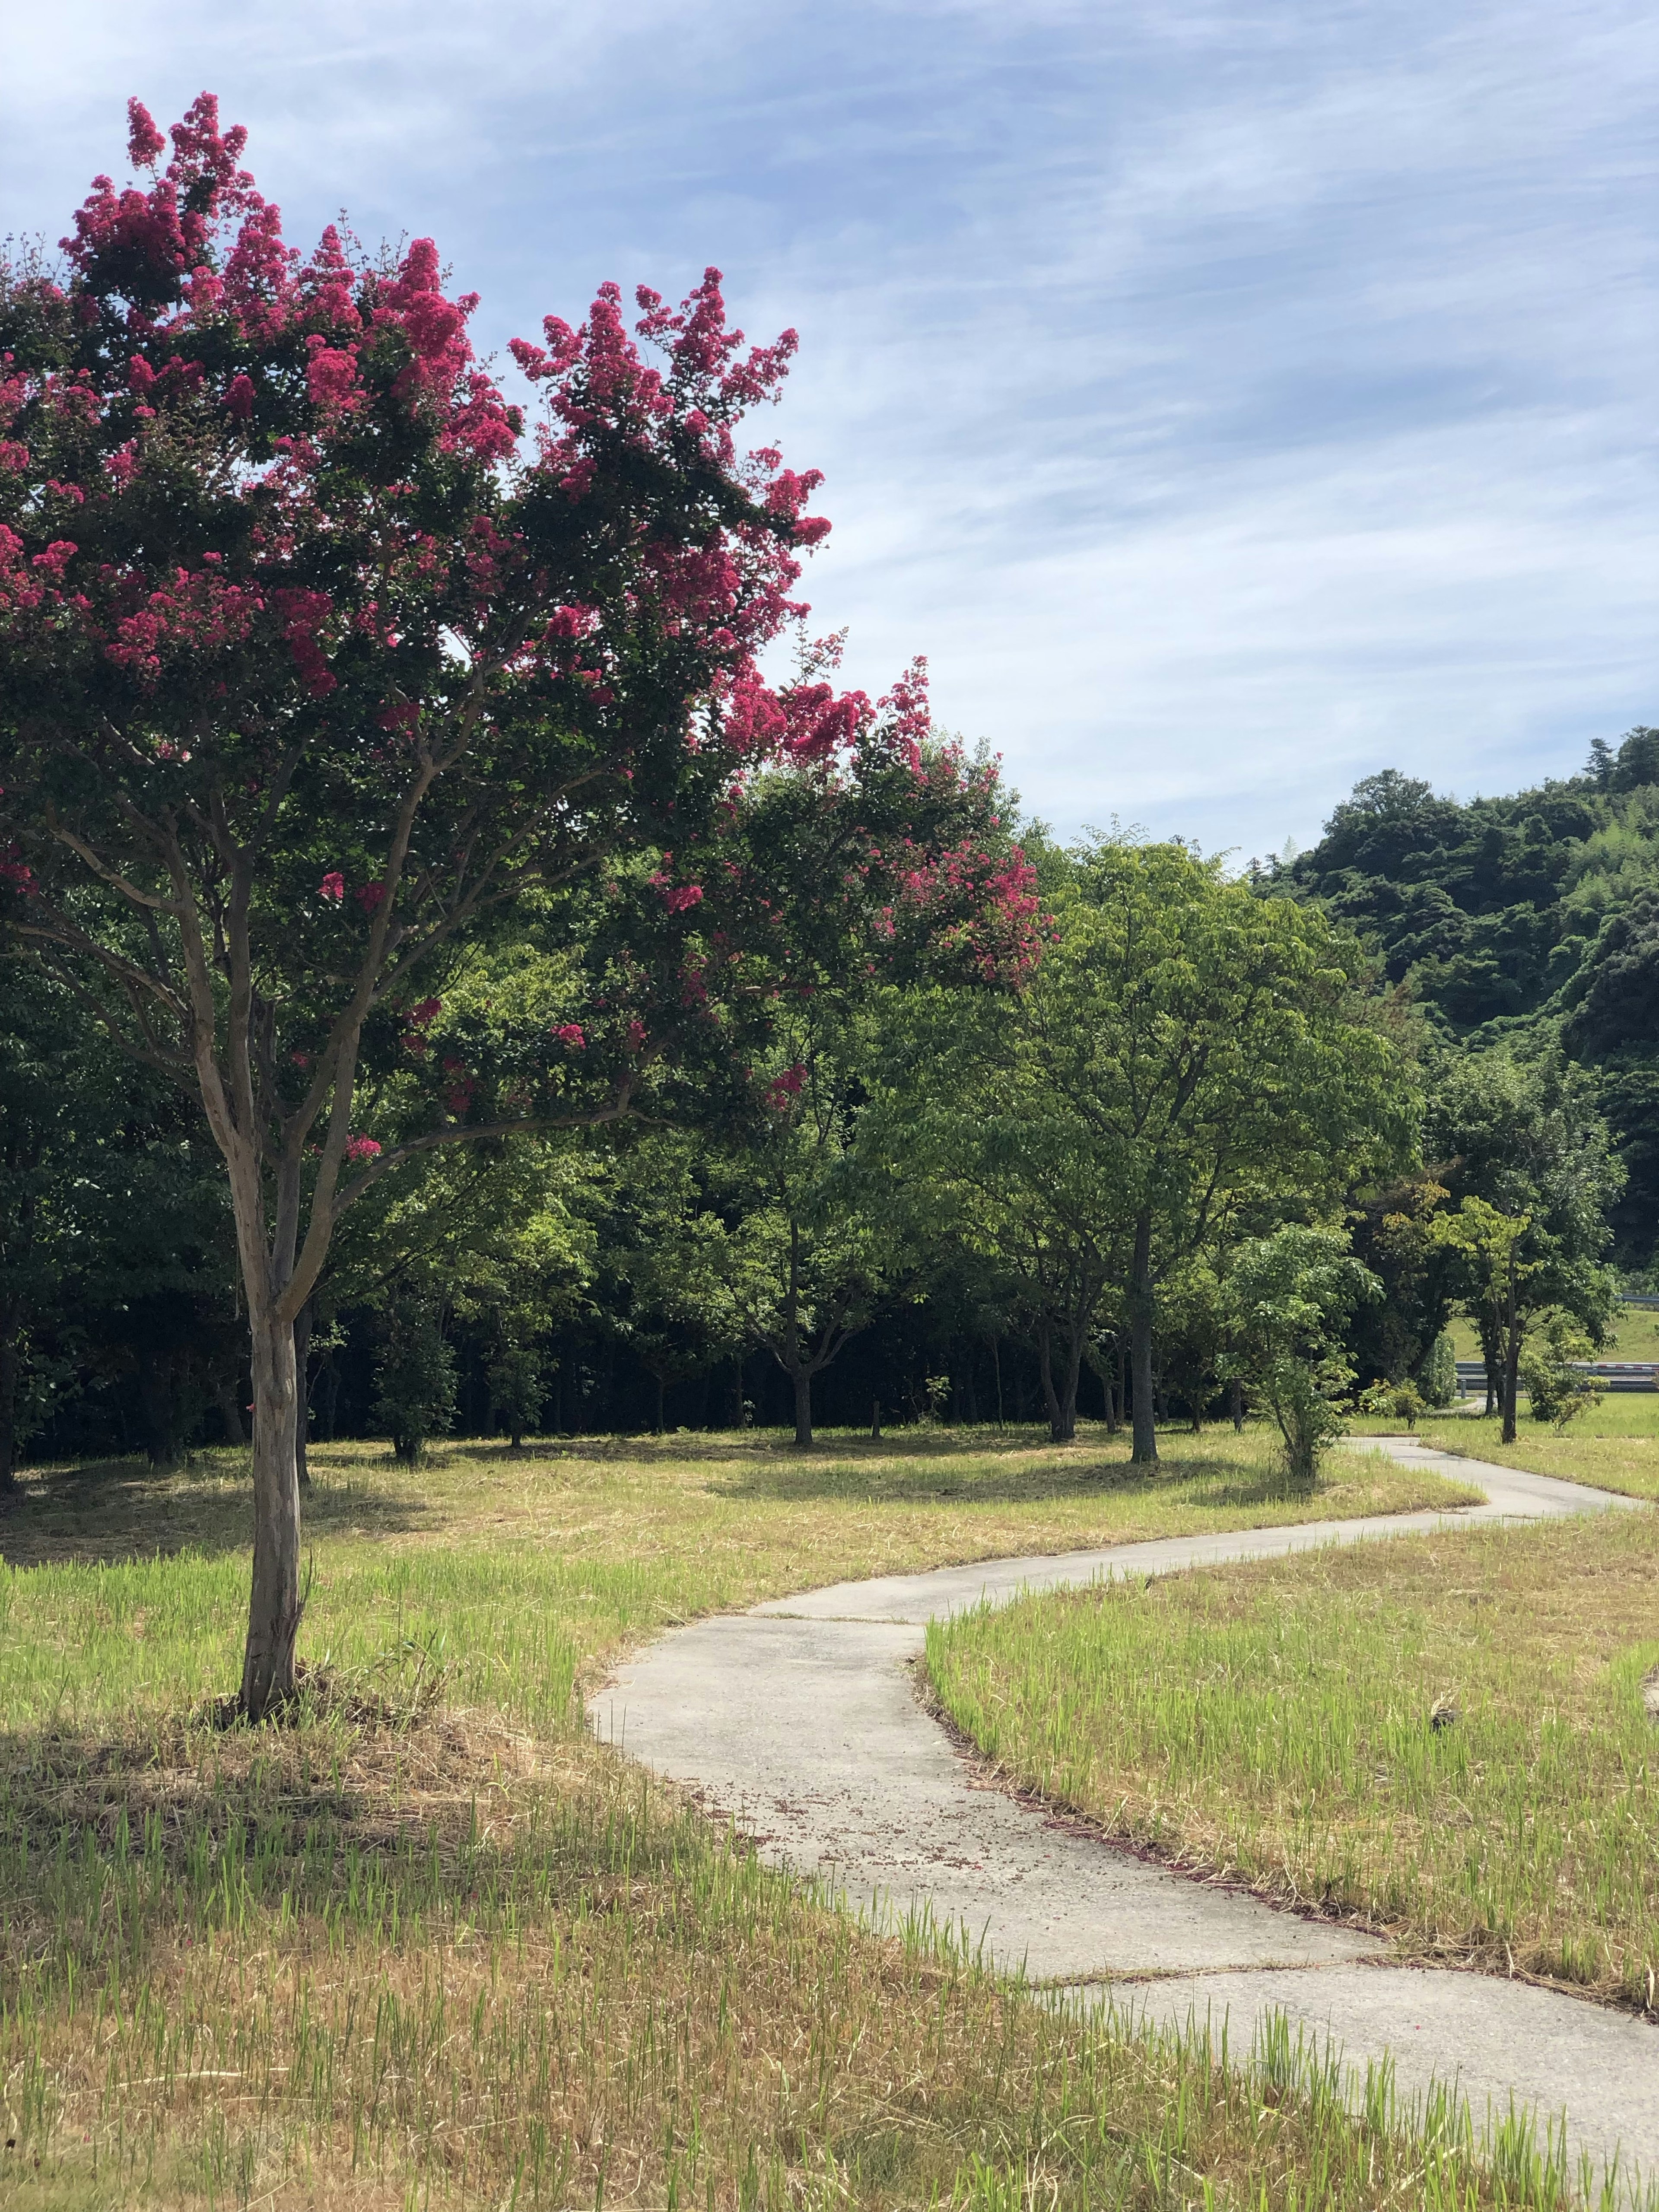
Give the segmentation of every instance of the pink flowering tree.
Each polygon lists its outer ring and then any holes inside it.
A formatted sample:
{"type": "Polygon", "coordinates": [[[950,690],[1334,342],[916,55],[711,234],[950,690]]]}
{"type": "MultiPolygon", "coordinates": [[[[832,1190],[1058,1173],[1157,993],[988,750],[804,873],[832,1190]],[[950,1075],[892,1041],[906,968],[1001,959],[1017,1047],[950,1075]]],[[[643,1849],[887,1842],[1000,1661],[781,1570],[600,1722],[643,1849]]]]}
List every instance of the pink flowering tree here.
{"type": "Polygon", "coordinates": [[[721,963],[721,995],[739,1005],[745,989],[763,994],[769,1021],[755,1043],[751,1112],[725,1176],[733,1305],[747,1335],[775,1359],[792,1390],[797,1446],[813,1444],[813,1383],[874,1317],[882,1301],[922,1266],[916,1225],[926,1212],[866,1138],[870,1102],[881,1087],[890,1022],[897,1004],[920,987],[944,984],[987,1004],[1022,989],[1047,939],[1031,869],[1007,836],[996,769],[933,738],[919,663],[874,709],[858,702],[861,738],[848,751],[761,774],[726,828],[710,839],[710,880],[725,883],[738,912],[732,924],[718,911],[708,925],[708,956],[721,963]]]}
{"type": "Polygon", "coordinates": [[[56,262],[0,269],[0,922],[8,948],[44,963],[112,1037],[195,1095],[226,1166],[252,1343],[254,1547],[242,1701],[258,1717],[291,1694],[300,1607],[295,1330],[343,1214],[383,1177],[434,1146],[616,1119],[670,1091],[690,1062],[751,1066],[736,1033],[764,1022],[763,908],[750,868],[712,875],[756,776],[793,775],[805,812],[880,834],[859,896],[903,929],[914,908],[939,943],[968,933],[992,872],[963,855],[977,799],[965,775],[915,852],[843,811],[864,785],[884,802],[928,781],[904,701],[879,714],[811,675],[775,689],[756,656],[792,620],[799,559],[828,527],[805,511],[817,481],[737,436],[744,412],[775,397],[795,341],[750,348],[726,325],[715,271],[677,309],[641,290],[632,328],[612,285],[574,329],[556,317],[511,351],[533,404],[522,410],[468,343],[473,296],[451,295],[431,241],[373,255],[331,228],[308,253],[294,250],[241,162],[243,139],[204,94],[167,138],[131,104],[129,185],[97,179],[56,262]],[[442,1011],[447,977],[502,937],[559,951],[573,1000],[456,1031],[442,1011]]]}

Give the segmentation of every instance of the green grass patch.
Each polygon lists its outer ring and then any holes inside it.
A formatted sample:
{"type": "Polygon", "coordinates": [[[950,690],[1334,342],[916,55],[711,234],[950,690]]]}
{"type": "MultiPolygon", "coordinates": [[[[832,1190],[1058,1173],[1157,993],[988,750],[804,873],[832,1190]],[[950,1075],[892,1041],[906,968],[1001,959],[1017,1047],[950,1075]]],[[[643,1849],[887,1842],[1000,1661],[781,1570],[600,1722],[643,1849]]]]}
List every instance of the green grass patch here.
{"type": "Polygon", "coordinates": [[[1395,1934],[1410,1954],[1550,1978],[1650,2008],[1659,1967],[1659,1731],[1646,1706],[1643,1686],[1659,1668],[1659,1516],[1623,1511],[1564,1524],[1461,1530],[1023,1602],[929,1629],[927,1664],[944,1710],[1011,1778],[1176,1860],[1238,1877],[1266,1895],[1351,1914],[1395,1934]]]}
{"type": "MultiPolygon", "coordinates": [[[[1617,1310],[1609,1342],[1595,1357],[1623,1361],[1659,1361],[1659,1310],[1620,1304],[1617,1310]]],[[[1478,1331],[1468,1316],[1458,1313],[1449,1323],[1457,1359],[1478,1360],[1482,1357],[1478,1331]]]]}
{"type": "Polygon", "coordinates": [[[283,1728],[217,1727],[214,1696],[235,1680],[247,1576],[246,1465],[227,1453],[165,1478],[129,1466],[40,1474],[0,1531],[0,2196],[25,2212],[104,2212],[104,2208],[632,2204],[695,2212],[933,2205],[979,2212],[1119,2204],[1558,2205],[1576,2185],[1562,2160],[1512,2126],[1492,2162],[1455,2100],[1437,2100],[1414,2132],[1379,2075],[1356,2118],[1326,2062],[1276,2032],[1249,2065],[1038,2001],[926,1928],[879,1940],[778,1875],[580,1731],[575,1690],[622,1647],[688,1615],[850,1576],[1164,1533],[1444,1503],[1456,1490],[1382,1461],[1341,1461],[1320,1492],[1285,1498],[1265,1437],[1183,1438],[1151,1478],[1098,1436],[1059,1451],[1030,1435],[832,1440],[810,1459],[760,1437],[440,1450],[412,1474],[366,1446],[319,1450],[306,1519],[315,1559],[301,1706],[283,1728]]]}
{"type": "MultiPolygon", "coordinates": [[[[1129,1467],[1127,1443],[1099,1435],[1058,1449],[1027,1432],[927,1431],[905,1446],[836,1436],[807,1455],[767,1435],[585,1441],[513,1455],[494,1445],[438,1448],[414,1471],[397,1466],[383,1447],[346,1445],[318,1449],[303,1517],[314,1570],[301,1648],[313,1661],[358,1668],[418,1646],[444,1666],[452,1698],[545,1732],[573,1725],[574,1688],[619,1650],[682,1620],[847,1578],[1200,1531],[1409,1510],[1480,1493],[1379,1458],[1337,1455],[1315,1490],[1286,1492],[1265,1433],[1166,1438],[1167,1461],[1152,1474],[1129,1467]]],[[[12,1723],[88,1727],[132,1710],[176,1711],[239,1680],[248,1571],[249,1491],[245,1455],[219,1451],[172,1475],[128,1465],[38,1474],[0,1528],[0,1709],[12,1723]]]]}

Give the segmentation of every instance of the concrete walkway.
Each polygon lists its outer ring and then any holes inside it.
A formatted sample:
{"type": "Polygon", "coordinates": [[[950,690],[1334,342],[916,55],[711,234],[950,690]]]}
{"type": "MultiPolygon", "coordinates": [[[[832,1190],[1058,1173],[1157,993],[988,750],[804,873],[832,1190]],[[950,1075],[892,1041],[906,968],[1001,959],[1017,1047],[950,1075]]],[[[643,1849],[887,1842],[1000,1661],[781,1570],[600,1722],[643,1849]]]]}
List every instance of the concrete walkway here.
{"type": "Polygon", "coordinates": [[[1572,2146],[1659,2177],[1659,2031],[1644,2021],[1563,1994],[1485,1977],[1391,1965],[1386,1942],[1172,1872],[983,1786],[915,1699],[910,1664],[922,1650],[927,1620],[1024,1592],[1464,1526],[1583,1514],[1631,1505],[1613,1495],[1389,1439],[1377,1448],[1481,1486],[1489,1502],[1480,1507],[1180,1538],[841,1584],[678,1630],[623,1667],[589,1705],[595,1730],[739,1825],[769,1862],[828,1881],[886,1924],[919,1910],[964,1927],[1000,1966],[1057,1985],[1102,1990],[1119,2005],[1165,2021],[1230,2014],[1232,2047],[1248,2046],[1256,2022],[1271,2008],[1341,2047],[1354,2067],[1390,2053],[1403,2094],[1457,2080],[1480,2121],[1516,2105],[1550,2119],[1565,2111],[1572,2146]]]}

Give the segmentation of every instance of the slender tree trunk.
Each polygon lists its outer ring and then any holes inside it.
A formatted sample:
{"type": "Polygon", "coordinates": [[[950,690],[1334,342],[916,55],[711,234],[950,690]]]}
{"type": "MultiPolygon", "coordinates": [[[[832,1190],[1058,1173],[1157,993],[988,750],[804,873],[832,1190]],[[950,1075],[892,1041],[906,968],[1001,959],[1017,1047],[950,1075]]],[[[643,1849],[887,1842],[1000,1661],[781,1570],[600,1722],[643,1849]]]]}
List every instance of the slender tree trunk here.
{"type": "Polygon", "coordinates": [[[999,1431],[1005,1427],[1004,1398],[1000,1356],[1000,1337],[993,1336],[992,1345],[996,1402],[996,1422],[999,1431]]]}
{"type": "Polygon", "coordinates": [[[16,1405],[21,1371],[21,1311],[15,1303],[0,1310],[0,1494],[12,1494],[18,1489],[15,1469],[17,1441],[16,1428],[16,1405]]]}
{"type": "Polygon", "coordinates": [[[882,1407],[878,1395],[872,1402],[871,1436],[872,1440],[880,1440],[882,1436],[881,1419],[882,1407]]]}
{"type": "Polygon", "coordinates": [[[222,1377],[216,1388],[216,1399],[224,1431],[226,1444],[234,1447],[246,1446],[247,1437],[238,1394],[239,1376],[222,1377]]]}
{"type": "Polygon", "coordinates": [[[313,1301],[308,1298],[294,1323],[295,1376],[296,1380],[295,1451],[297,1484],[302,1491],[311,1486],[307,1460],[310,1426],[309,1413],[309,1360],[313,1327],[313,1301]]]}
{"type": "Polygon", "coordinates": [[[295,1679],[295,1648],[301,1608],[299,1587],[300,1501],[297,1462],[297,1401],[294,1327],[276,1321],[266,1304],[251,1316],[253,1424],[254,1550],[250,1614],[242,1680],[242,1705],[251,1718],[261,1718],[292,1697],[295,1679]]]}
{"type": "Polygon", "coordinates": [[[655,1432],[659,1437],[665,1431],[665,1382],[662,1376],[659,1374],[654,1377],[656,1392],[655,1432]]]}
{"type": "Polygon", "coordinates": [[[1479,1328],[1486,1384],[1485,1417],[1490,1418],[1500,1409],[1502,1352],[1500,1324],[1488,1301],[1482,1300],[1479,1328]]]}
{"type": "Polygon", "coordinates": [[[1516,1403],[1522,1332],[1517,1308],[1514,1255],[1512,1249],[1506,1303],[1501,1442],[1512,1444],[1516,1439],[1516,1403]]]}
{"type": "Polygon", "coordinates": [[[1242,1381],[1235,1376],[1230,1386],[1230,1407],[1233,1427],[1237,1433],[1243,1433],[1244,1424],[1244,1403],[1242,1381]]]}
{"type": "Polygon", "coordinates": [[[794,1445],[804,1449],[813,1446],[811,1400],[811,1374],[805,1367],[798,1365],[792,1372],[794,1405],[794,1445]]]}
{"type": "Polygon", "coordinates": [[[1151,1214],[1143,1213],[1136,1223],[1129,1292],[1131,1374],[1133,1434],[1132,1463],[1157,1464],[1158,1458],[1155,1421],[1152,1352],[1155,1295],[1151,1267],[1151,1214]]]}
{"type": "Polygon", "coordinates": [[[1037,1337],[1040,1376],[1051,1442],[1068,1441],[1074,1431],[1074,1419],[1071,1431],[1066,1426],[1065,1408],[1055,1382],[1053,1369],[1051,1330],[1045,1320],[1038,1326],[1037,1337]]]}
{"type": "Polygon", "coordinates": [[[1075,1440],[1082,1365],[1081,1346],[1072,1348],[1062,1380],[1060,1400],[1064,1441],[1075,1440]]]}

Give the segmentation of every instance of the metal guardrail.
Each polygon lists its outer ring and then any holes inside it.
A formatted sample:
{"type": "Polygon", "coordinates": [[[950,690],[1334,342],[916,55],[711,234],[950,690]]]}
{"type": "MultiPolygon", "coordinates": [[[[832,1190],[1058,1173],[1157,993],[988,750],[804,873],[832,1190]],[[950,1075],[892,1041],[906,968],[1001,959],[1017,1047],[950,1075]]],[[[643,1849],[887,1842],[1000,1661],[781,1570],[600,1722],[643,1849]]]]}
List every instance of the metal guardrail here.
{"type": "MultiPolygon", "coordinates": [[[[1659,1391],[1659,1362],[1569,1362],[1572,1369],[1592,1378],[1607,1391],[1659,1391]]],[[[1486,1388],[1486,1371],[1484,1361],[1456,1361],[1459,1395],[1475,1391],[1484,1393],[1486,1388]]]]}

